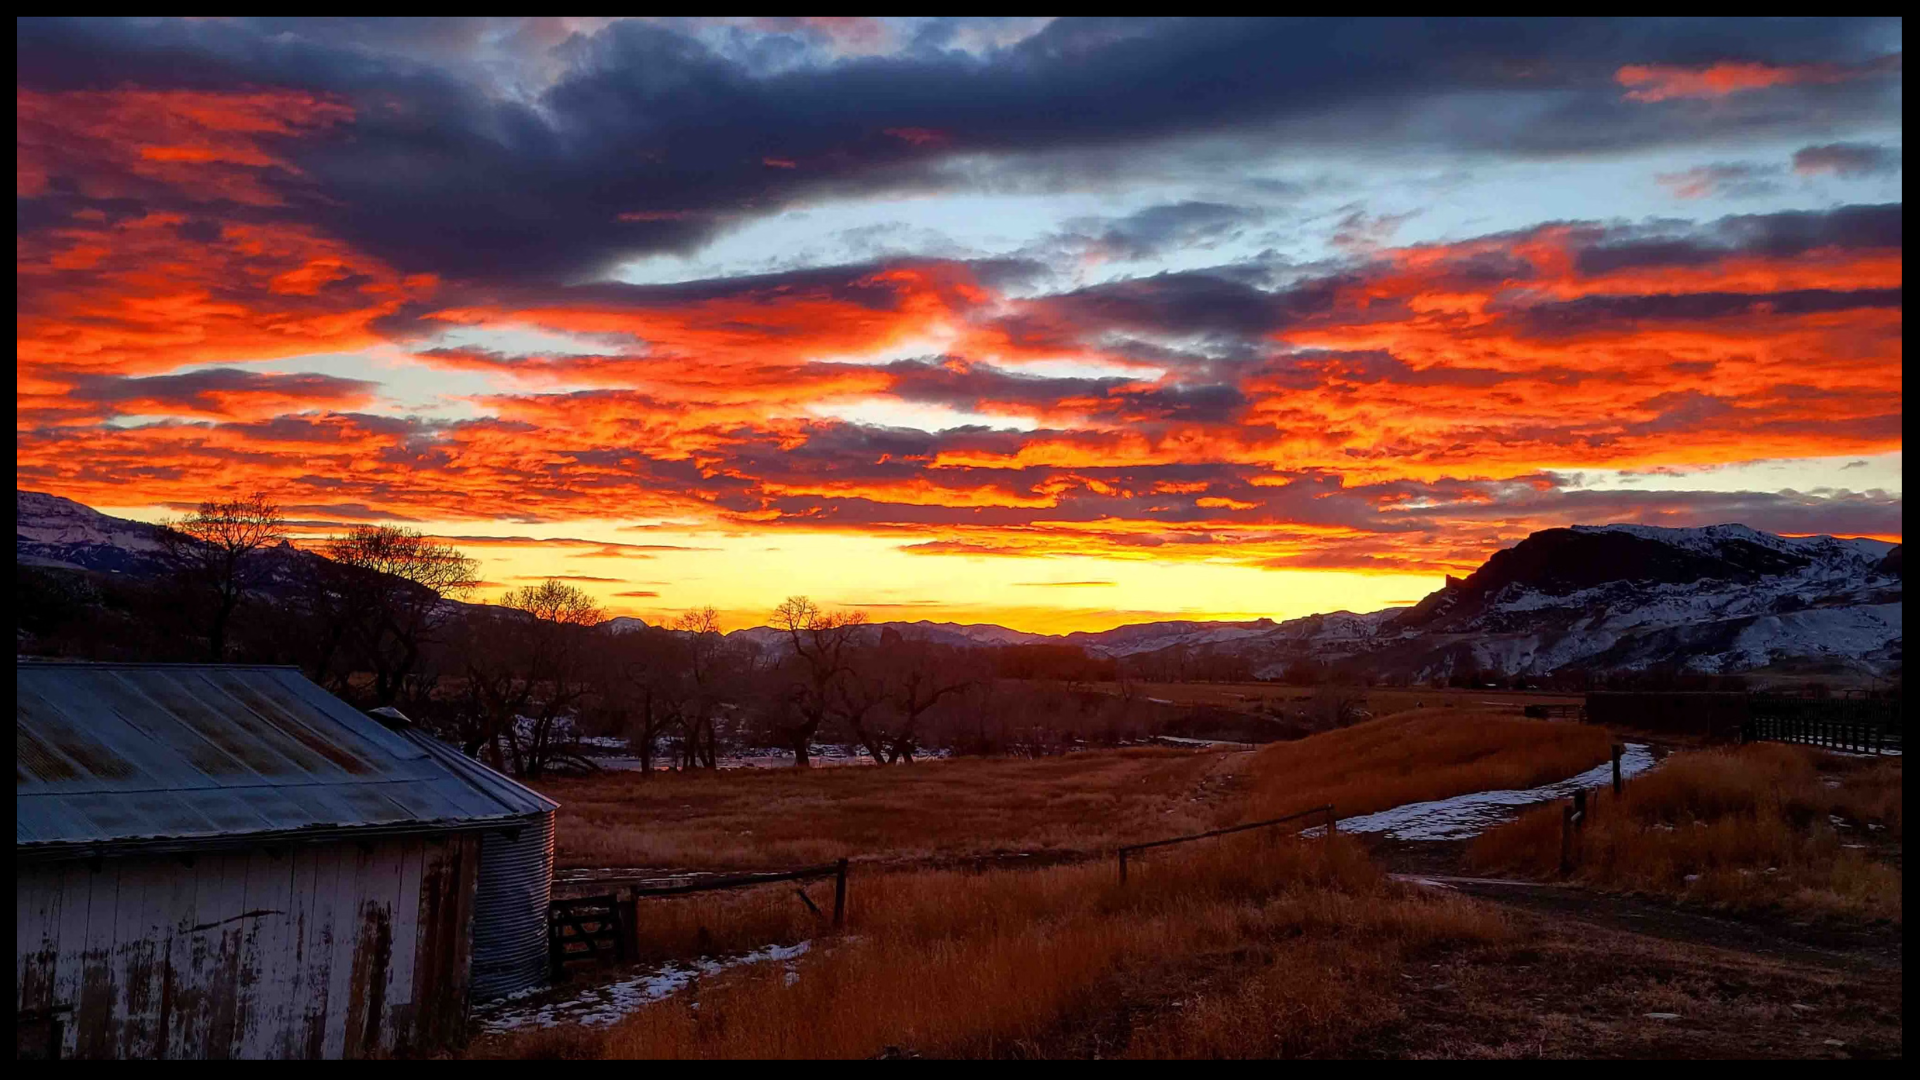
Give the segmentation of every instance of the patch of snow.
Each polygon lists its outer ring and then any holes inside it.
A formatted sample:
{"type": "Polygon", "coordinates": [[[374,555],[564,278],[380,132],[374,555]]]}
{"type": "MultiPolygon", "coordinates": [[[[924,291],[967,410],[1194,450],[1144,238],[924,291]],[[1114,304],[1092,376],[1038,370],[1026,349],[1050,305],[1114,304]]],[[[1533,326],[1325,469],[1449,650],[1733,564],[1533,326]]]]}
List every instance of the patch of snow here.
{"type": "Polygon", "coordinates": [[[1229,747],[1239,749],[1251,749],[1257,745],[1245,741],[1191,738],[1160,735],[1149,741],[1184,746],[1209,747],[1229,747]]]}
{"type": "MultiPolygon", "coordinates": [[[[717,975],[729,969],[766,962],[789,962],[808,952],[812,943],[803,941],[791,946],[771,946],[729,958],[715,959],[701,958],[688,964],[668,964],[652,971],[608,984],[586,987],[570,998],[533,1007],[516,1007],[513,1003],[535,991],[527,991],[480,1006],[476,1010],[482,1030],[493,1034],[528,1027],[552,1027],[564,1024],[599,1026],[612,1024],[648,1004],[666,998],[692,984],[696,979],[717,975]]],[[[790,966],[786,974],[789,986],[799,976],[790,966]]]]}
{"type": "MultiPolygon", "coordinates": [[[[1902,755],[1902,750],[1895,748],[1882,748],[1878,752],[1846,750],[1829,747],[1813,747],[1822,753],[1836,756],[1853,758],[1898,757],[1902,755]]],[[[1836,781],[1828,786],[1838,787],[1840,783],[1836,781]]]]}
{"type": "MultiPolygon", "coordinates": [[[[1338,830],[1361,833],[1381,833],[1394,840],[1456,840],[1470,838],[1515,816],[1517,808],[1571,796],[1575,791],[1610,784],[1612,766],[1610,761],[1569,779],[1531,789],[1484,791],[1438,800],[1408,804],[1375,813],[1337,820],[1338,830]]],[[[1656,763],[1650,748],[1646,744],[1628,743],[1620,763],[1623,779],[1646,771],[1656,763]]],[[[1302,835],[1320,835],[1325,826],[1317,826],[1302,835]]]]}

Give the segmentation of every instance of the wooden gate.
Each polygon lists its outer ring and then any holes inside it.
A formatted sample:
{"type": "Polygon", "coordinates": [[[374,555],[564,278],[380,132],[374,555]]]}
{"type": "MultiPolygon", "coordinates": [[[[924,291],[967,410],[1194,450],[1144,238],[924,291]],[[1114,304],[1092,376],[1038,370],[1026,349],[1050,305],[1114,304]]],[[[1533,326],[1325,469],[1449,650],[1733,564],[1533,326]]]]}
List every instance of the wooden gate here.
{"type": "Polygon", "coordinates": [[[618,895],[553,900],[550,907],[549,928],[549,947],[552,969],[556,975],[563,973],[567,962],[589,960],[599,963],[614,961],[624,962],[629,954],[618,895]]]}

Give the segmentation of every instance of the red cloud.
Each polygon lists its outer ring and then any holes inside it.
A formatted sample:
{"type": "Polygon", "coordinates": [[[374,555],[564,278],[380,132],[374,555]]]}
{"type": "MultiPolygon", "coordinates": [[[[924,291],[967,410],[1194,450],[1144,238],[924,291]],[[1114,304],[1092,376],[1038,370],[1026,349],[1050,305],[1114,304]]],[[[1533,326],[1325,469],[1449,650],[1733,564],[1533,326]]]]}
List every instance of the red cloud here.
{"type": "MultiPolygon", "coordinates": [[[[490,292],[401,273],[305,221],[285,204],[292,141],[350,122],[345,105],[300,94],[164,95],[130,91],[20,96],[20,191],[41,191],[57,176],[128,211],[80,210],[17,238],[18,482],[96,503],[195,502],[217,492],[264,488],[319,515],[336,506],[417,519],[668,519],[735,530],[816,529],[893,535],[915,555],[1235,559],[1267,565],[1456,570],[1535,523],[1579,518],[1543,470],[1626,469],[1886,451],[1901,447],[1902,272],[1898,213],[1786,221],[1771,235],[1760,218],[1674,236],[1566,225],[1452,243],[1370,250],[1326,276],[1265,289],[1227,275],[1172,273],[1041,296],[1001,294],[971,264],[927,260],[662,287],[598,286],[490,292]],[[356,380],[231,365],[384,343],[403,317],[408,328],[545,329],[628,343],[591,356],[509,356],[477,349],[421,349],[411,363],[485,374],[498,389],[466,401],[480,418],[447,423],[366,414],[379,388],[356,380]],[[908,405],[1020,424],[926,433],[830,420],[908,405]],[[1149,377],[1041,378],[1027,364],[1060,358],[1149,377]],[[1232,362],[1153,345],[1198,339],[1230,341],[1232,362]],[[164,415],[164,423],[102,424],[112,415],[164,415]]],[[[1721,66],[1621,69],[1635,100],[1655,101],[1842,77],[1822,70],[1721,66]]],[[[656,547],[551,541],[580,556],[646,557],[656,547]]],[[[675,211],[632,211],[627,220],[664,220],[675,211]]]]}
{"type": "Polygon", "coordinates": [[[1722,62],[1699,67],[1668,65],[1624,65],[1615,72],[1615,80],[1624,87],[1637,87],[1624,95],[1630,100],[1649,103],[1682,98],[1718,98],[1737,93],[1784,85],[1834,83],[1857,77],[1862,72],[1836,65],[1777,66],[1748,62],[1722,62]]]}
{"type": "Polygon", "coordinates": [[[951,137],[948,133],[932,129],[915,127],[892,127],[883,129],[883,133],[915,146],[930,147],[945,146],[951,142],[951,137]]]}

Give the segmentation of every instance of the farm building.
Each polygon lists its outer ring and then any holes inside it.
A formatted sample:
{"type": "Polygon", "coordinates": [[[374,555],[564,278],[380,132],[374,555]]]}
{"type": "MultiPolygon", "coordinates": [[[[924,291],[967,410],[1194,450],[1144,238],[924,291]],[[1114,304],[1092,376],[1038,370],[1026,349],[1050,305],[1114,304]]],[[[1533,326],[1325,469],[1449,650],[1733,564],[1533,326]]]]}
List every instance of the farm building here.
{"type": "Polygon", "coordinates": [[[349,1058],[428,1049],[459,1039],[475,987],[498,994],[543,978],[555,803],[412,729],[397,712],[376,720],[323,691],[291,667],[17,662],[16,852],[17,1000],[20,1057],[349,1058]]]}

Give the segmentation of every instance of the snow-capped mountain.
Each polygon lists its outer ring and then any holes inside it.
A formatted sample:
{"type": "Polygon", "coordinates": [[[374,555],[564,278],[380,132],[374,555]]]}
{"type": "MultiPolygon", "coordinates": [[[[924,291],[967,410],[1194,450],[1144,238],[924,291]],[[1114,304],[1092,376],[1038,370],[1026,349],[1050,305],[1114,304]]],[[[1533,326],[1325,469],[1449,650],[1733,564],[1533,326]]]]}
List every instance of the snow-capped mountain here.
{"type": "MultiPolygon", "coordinates": [[[[1415,606],[1369,613],[1335,612],[1276,622],[1159,621],[1063,635],[1024,632],[990,624],[891,622],[871,624],[866,635],[878,643],[890,632],[959,648],[1058,643],[1117,660],[1166,653],[1240,658],[1256,677],[1273,677],[1301,659],[1429,679],[1466,669],[1539,674],[1568,669],[1616,670],[1675,664],[1701,672],[1737,672],[1791,661],[1880,672],[1900,665],[1902,639],[1900,546],[1882,540],[1782,536],[1733,524],[1684,529],[1618,524],[1543,530],[1494,555],[1465,579],[1452,578],[1415,606]]],[[[28,565],[139,575],[161,571],[157,528],[104,515],[68,499],[22,490],[17,501],[17,562],[28,565]]],[[[762,625],[727,635],[774,651],[788,647],[785,633],[762,625]]],[[[292,576],[297,560],[319,557],[288,548],[269,553],[292,576]]],[[[610,622],[616,632],[645,628],[642,620],[622,616],[610,622]]]]}
{"type": "MultiPolygon", "coordinates": [[[[1468,669],[1514,674],[1543,674],[1564,669],[1635,670],[1663,664],[1726,674],[1794,660],[1881,672],[1900,663],[1902,634],[1900,547],[1879,540],[1779,536],[1736,524],[1677,529],[1625,524],[1544,530],[1499,553],[1466,579],[1448,578],[1446,585],[1413,607],[1358,614],[1342,611],[1277,622],[1159,621],[1056,636],[1021,633],[994,626],[882,622],[869,628],[875,638],[888,629],[949,645],[1060,643],[1112,658],[1138,658],[1175,650],[1195,656],[1244,658],[1255,677],[1275,677],[1302,659],[1428,679],[1468,669]]],[[[775,650],[785,648],[784,633],[758,626],[729,635],[775,650]]]]}
{"type": "Polygon", "coordinates": [[[162,547],[156,526],[102,514],[82,504],[45,493],[17,491],[17,563],[22,564],[136,574],[158,572],[162,547]]]}
{"type": "Polygon", "coordinates": [[[1671,662],[1702,672],[1734,672],[1794,659],[1876,670],[1898,663],[1902,633],[1899,547],[1879,540],[1778,536],[1735,524],[1683,529],[1610,524],[1545,530],[1495,555],[1465,580],[1449,579],[1447,586],[1379,626],[1374,646],[1402,654],[1425,645],[1431,655],[1414,662],[1417,674],[1444,674],[1452,667],[1471,666],[1509,673],[1544,673],[1564,668],[1635,669],[1671,662]]]}
{"type": "MultiPolygon", "coordinates": [[[[16,530],[16,562],[21,565],[149,577],[169,572],[160,526],[109,516],[77,502],[45,493],[17,491],[16,530]]],[[[297,588],[309,564],[323,557],[284,542],[257,553],[253,586],[269,594],[283,594],[297,588]]]]}

